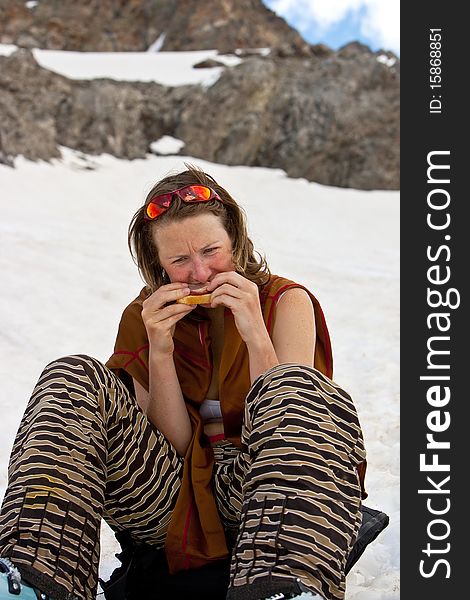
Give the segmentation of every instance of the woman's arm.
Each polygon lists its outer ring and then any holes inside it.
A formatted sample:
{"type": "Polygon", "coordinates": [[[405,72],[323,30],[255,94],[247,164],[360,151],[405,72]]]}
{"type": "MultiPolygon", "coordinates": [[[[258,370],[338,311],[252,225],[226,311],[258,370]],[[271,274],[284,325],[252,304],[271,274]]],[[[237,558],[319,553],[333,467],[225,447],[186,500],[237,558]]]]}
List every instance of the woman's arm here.
{"type": "Polygon", "coordinates": [[[173,283],[161,287],[143,302],[142,319],[146,328],[149,340],[149,393],[134,379],[137,401],[149,419],[175,448],[180,455],[184,457],[192,435],[192,429],[191,424],[179,383],[173,358],[174,347],[173,338],[176,323],[193,309],[194,307],[172,303],[177,299],[188,295],[190,291],[185,284],[173,283]]]}
{"type": "Polygon", "coordinates": [[[258,288],[254,283],[234,272],[217,274],[207,288],[212,292],[212,307],[222,305],[230,308],[234,316],[237,328],[248,349],[250,369],[250,379],[252,383],[260,375],[277,364],[288,362],[298,362],[312,366],[315,346],[315,328],[313,306],[307,293],[298,287],[288,290],[281,296],[276,307],[276,316],[271,340],[265,325],[260,305],[258,288]]]}
{"type": "Polygon", "coordinates": [[[313,304],[307,292],[300,288],[293,288],[286,291],[279,300],[276,306],[275,321],[272,334],[272,339],[275,350],[280,363],[294,362],[310,366],[314,365],[314,355],[316,340],[316,329],[313,304]]]}
{"type": "Polygon", "coordinates": [[[316,334],[313,305],[306,291],[300,288],[293,288],[285,292],[279,300],[275,308],[275,321],[272,333],[272,338],[270,338],[263,321],[258,330],[258,335],[254,336],[247,342],[250,364],[250,378],[252,383],[259,375],[278,364],[287,363],[298,363],[313,366],[316,334]]]}
{"type": "Polygon", "coordinates": [[[175,448],[179,455],[184,456],[192,436],[192,429],[191,424],[175,369],[173,358],[169,356],[168,360],[154,359],[149,358],[149,392],[137,381],[133,379],[137,402],[148,418],[175,448]]]}

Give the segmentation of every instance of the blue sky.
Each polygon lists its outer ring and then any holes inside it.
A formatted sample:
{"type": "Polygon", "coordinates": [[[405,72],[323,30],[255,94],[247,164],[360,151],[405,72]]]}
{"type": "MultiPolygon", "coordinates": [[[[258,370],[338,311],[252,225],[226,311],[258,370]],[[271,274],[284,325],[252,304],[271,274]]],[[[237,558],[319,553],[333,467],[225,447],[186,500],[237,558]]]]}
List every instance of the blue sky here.
{"type": "Polygon", "coordinates": [[[265,5],[281,16],[292,26],[296,28],[309,43],[324,43],[332,48],[337,49],[348,42],[356,40],[368,45],[373,51],[381,49],[390,50],[399,55],[399,27],[400,5],[399,0],[262,0],[265,5]]]}

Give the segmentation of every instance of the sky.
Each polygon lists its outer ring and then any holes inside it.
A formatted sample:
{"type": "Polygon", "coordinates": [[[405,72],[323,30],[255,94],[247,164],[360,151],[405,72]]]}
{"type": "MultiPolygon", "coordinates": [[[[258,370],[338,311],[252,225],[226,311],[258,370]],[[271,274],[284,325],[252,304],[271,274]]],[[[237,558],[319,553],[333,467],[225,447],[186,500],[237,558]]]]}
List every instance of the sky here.
{"type": "Polygon", "coordinates": [[[285,19],[290,25],[297,29],[308,42],[313,44],[323,43],[335,50],[351,41],[359,41],[367,45],[374,51],[382,49],[390,50],[399,56],[400,48],[400,0],[263,0],[263,3],[285,19]]]}

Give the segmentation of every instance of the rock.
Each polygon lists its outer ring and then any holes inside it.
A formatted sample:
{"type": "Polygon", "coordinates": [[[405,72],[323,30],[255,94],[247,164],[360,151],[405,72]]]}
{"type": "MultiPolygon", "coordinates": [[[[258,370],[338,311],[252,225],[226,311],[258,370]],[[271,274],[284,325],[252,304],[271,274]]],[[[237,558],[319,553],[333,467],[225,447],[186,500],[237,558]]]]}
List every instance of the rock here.
{"type": "Polygon", "coordinates": [[[193,93],[183,108],[175,135],[184,140],[192,155],[220,163],[280,167],[293,177],[303,177],[323,184],[362,189],[399,189],[399,100],[397,71],[379,63],[372,51],[356,49],[359,53],[353,64],[350,55],[334,54],[322,60],[250,58],[235,68],[227,69],[215,85],[203,92],[193,93]],[[200,131],[210,129],[210,136],[201,136],[200,131]]]}
{"type": "Polygon", "coordinates": [[[193,68],[197,69],[202,68],[204,68],[225,67],[224,63],[221,62],[213,59],[205,59],[207,60],[200,61],[200,62],[193,65],[193,68]]]}
{"type": "Polygon", "coordinates": [[[46,160],[60,156],[55,121],[55,116],[61,103],[67,100],[71,87],[66,79],[45,71],[38,75],[39,68],[30,51],[21,50],[6,58],[0,57],[0,125],[3,154],[12,157],[20,154],[32,160],[42,159],[46,160]]]}
{"type": "Polygon", "coordinates": [[[299,50],[308,46],[298,33],[259,0],[167,0],[163,2],[155,0],[73,0],[42,0],[32,9],[26,8],[24,0],[2,0],[0,7],[0,43],[14,43],[21,46],[80,51],[146,51],[161,35],[165,34],[162,50],[187,50],[218,49],[222,52],[229,52],[239,48],[276,47],[285,43],[299,50]]]}
{"type": "Polygon", "coordinates": [[[324,58],[328,56],[331,56],[334,52],[333,50],[324,44],[315,44],[310,46],[310,49],[313,56],[320,58],[324,58]]]}
{"type": "Polygon", "coordinates": [[[165,120],[155,116],[166,110],[170,115],[167,90],[156,84],[137,85],[106,80],[72,81],[41,68],[28,50],[21,50],[7,58],[0,58],[0,102],[2,155],[15,156],[21,154],[32,160],[60,157],[59,145],[67,146],[91,154],[109,153],[122,158],[143,158],[148,150],[148,136],[157,139],[165,133],[165,120]],[[153,105],[149,115],[148,104],[153,105]]]}
{"type": "Polygon", "coordinates": [[[399,61],[391,67],[383,63],[368,49],[354,47],[322,58],[255,56],[246,58],[237,66],[224,69],[218,81],[212,87],[186,86],[171,88],[152,83],[131,83],[106,80],[72,81],[40,68],[29,51],[22,50],[7,58],[0,58],[0,156],[3,163],[20,154],[32,159],[48,159],[59,155],[58,145],[63,145],[91,154],[108,153],[128,159],[143,157],[148,153],[150,143],[167,135],[183,140],[187,152],[196,157],[225,164],[279,167],[293,177],[303,177],[323,184],[362,189],[399,189],[399,61]]]}
{"type": "MultiPolygon", "coordinates": [[[[186,86],[170,88],[152,83],[132,83],[107,80],[72,81],[39,67],[30,51],[21,50],[9,57],[0,57],[0,161],[8,165],[19,153],[33,160],[58,157],[60,144],[91,154],[109,153],[129,160],[147,155],[151,143],[165,135],[183,140],[187,153],[200,158],[226,164],[278,167],[293,177],[303,177],[323,184],[362,189],[399,189],[399,91],[400,63],[393,53],[375,52],[355,41],[334,52],[324,45],[309,45],[257,0],[208,0],[203,3],[192,0],[102,0],[84,0],[80,2],[42,0],[32,11],[16,0],[4,0],[0,6],[0,29],[3,43],[21,40],[26,46],[40,41],[47,46],[74,49],[137,49],[137,43],[148,45],[165,32],[164,49],[212,48],[244,58],[239,65],[222,69],[222,75],[212,87],[186,86]],[[247,47],[271,47],[270,53],[247,47]]],[[[202,68],[223,66],[216,58],[197,65],[202,68]]]]}
{"type": "Polygon", "coordinates": [[[86,51],[128,51],[145,50],[156,38],[159,32],[159,22],[165,15],[167,2],[160,3],[153,0],[82,0],[78,2],[71,0],[40,0],[33,9],[28,9],[23,0],[2,0],[0,15],[0,43],[28,44],[26,46],[63,50],[86,51]]]}
{"type": "Polygon", "coordinates": [[[14,165],[13,157],[11,156],[4,150],[2,136],[0,132],[0,164],[3,164],[10,167],[13,167],[14,165]]]}
{"type": "Polygon", "coordinates": [[[372,51],[365,45],[356,41],[348,43],[340,48],[337,53],[338,57],[346,59],[355,59],[365,54],[372,54],[372,51]]]}
{"type": "Polygon", "coordinates": [[[273,55],[282,58],[301,57],[310,58],[312,55],[312,50],[310,45],[306,44],[299,45],[286,42],[278,46],[273,50],[273,55]]]}

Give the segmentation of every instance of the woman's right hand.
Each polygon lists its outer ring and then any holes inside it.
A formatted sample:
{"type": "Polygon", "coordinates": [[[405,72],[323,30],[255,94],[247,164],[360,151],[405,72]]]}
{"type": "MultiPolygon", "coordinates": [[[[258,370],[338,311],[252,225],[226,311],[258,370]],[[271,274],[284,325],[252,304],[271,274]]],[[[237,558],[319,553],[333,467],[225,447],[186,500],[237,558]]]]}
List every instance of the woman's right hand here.
{"type": "Polygon", "coordinates": [[[153,354],[166,355],[172,355],[174,350],[174,344],[173,339],[176,323],[193,310],[196,305],[188,305],[175,303],[176,300],[184,297],[190,294],[190,290],[186,283],[180,283],[176,282],[161,286],[148,298],[143,302],[142,317],[148,336],[151,351],[153,354]]]}

